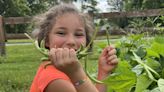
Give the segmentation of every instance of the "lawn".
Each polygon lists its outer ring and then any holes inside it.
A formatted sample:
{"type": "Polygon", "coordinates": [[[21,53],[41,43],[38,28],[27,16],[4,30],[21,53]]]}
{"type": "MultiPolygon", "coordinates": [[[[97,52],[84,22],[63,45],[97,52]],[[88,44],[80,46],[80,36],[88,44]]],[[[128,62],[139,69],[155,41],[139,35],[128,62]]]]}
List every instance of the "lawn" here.
{"type": "Polygon", "coordinates": [[[0,65],[0,92],[29,92],[29,88],[36,71],[38,66],[41,61],[40,60],[41,54],[35,49],[33,45],[18,45],[14,46],[7,46],[6,48],[7,54],[5,58],[0,57],[1,58],[0,65]]]}

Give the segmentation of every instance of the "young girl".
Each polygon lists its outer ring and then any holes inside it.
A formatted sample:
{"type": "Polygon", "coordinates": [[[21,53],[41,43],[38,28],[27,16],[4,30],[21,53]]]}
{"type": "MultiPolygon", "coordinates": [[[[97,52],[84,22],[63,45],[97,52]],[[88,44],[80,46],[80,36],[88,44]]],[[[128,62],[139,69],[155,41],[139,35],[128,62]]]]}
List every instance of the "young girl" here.
{"type": "MultiPolygon", "coordinates": [[[[95,86],[87,76],[84,71],[76,55],[76,51],[80,48],[81,45],[86,46],[88,45],[91,39],[91,33],[94,31],[93,26],[91,21],[87,15],[78,12],[74,5],[70,4],[62,4],[60,5],[56,5],[58,6],[52,8],[45,14],[45,18],[44,19],[41,23],[39,27],[39,32],[37,36],[37,39],[40,45],[41,40],[45,40],[45,46],[49,51],[49,57],[50,61],[46,61],[41,64],[34,79],[30,89],[30,92],[104,92],[106,91],[106,87],[102,84],[98,84],[95,86]],[[52,62],[52,65],[46,65],[50,62],[52,62]]],[[[107,46],[102,52],[99,58],[98,75],[97,80],[101,80],[108,76],[111,72],[116,66],[118,62],[116,54],[116,50],[111,46],[107,46]]]]}

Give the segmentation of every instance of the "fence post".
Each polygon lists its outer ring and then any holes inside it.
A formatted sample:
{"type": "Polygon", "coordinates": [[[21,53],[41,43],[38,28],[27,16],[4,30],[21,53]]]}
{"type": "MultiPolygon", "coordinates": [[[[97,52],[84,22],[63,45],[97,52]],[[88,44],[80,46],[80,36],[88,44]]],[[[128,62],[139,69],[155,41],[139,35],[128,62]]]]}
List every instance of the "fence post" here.
{"type": "Polygon", "coordinates": [[[5,48],[5,38],[3,28],[3,18],[0,14],[0,56],[5,56],[6,55],[5,48]]]}

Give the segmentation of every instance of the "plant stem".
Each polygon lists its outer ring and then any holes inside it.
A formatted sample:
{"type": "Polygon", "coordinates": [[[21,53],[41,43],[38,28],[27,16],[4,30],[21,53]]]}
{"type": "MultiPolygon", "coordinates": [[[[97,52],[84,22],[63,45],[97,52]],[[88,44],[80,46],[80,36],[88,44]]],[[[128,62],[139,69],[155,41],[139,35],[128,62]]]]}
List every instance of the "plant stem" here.
{"type": "Polygon", "coordinates": [[[133,52],[133,54],[135,57],[137,62],[142,65],[148,74],[150,79],[153,79],[151,80],[158,82],[156,80],[151,73],[154,73],[159,79],[160,77],[160,76],[157,72],[147,65],[143,63],[140,57],[138,56],[133,52]]]}
{"type": "Polygon", "coordinates": [[[90,80],[91,79],[93,82],[101,84],[105,82],[100,81],[93,77],[91,75],[88,71],[87,68],[87,64],[88,56],[86,56],[85,59],[84,64],[84,68],[86,73],[90,80]]]}
{"type": "Polygon", "coordinates": [[[110,45],[109,38],[109,33],[107,29],[107,27],[105,31],[106,31],[106,34],[108,45],[110,45]]]}
{"type": "Polygon", "coordinates": [[[92,38],[91,39],[89,43],[86,47],[87,50],[91,44],[96,37],[99,27],[96,27],[96,29],[94,33],[92,38]]]}

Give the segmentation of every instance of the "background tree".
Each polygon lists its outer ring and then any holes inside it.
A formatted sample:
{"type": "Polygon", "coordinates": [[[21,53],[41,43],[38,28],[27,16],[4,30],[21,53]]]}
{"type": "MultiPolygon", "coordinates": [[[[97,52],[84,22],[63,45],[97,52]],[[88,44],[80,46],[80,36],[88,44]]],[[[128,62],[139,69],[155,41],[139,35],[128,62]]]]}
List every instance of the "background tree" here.
{"type": "Polygon", "coordinates": [[[123,11],[123,0],[107,0],[108,5],[112,7],[108,9],[110,9],[110,11],[119,11],[117,12],[123,11]]]}
{"type": "MultiPolygon", "coordinates": [[[[164,8],[164,0],[107,0],[108,4],[109,5],[113,8],[110,8],[110,11],[119,11],[117,12],[124,11],[133,11],[137,10],[135,11],[139,10],[152,9],[164,8]]],[[[147,20],[147,17],[137,18],[128,18],[124,17],[122,18],[115,18],[109,19],[109,23],[110,22],[109,24],[115,24],[117,26],[121,28],[129,27],[130,23],[133,23],[133,19],[134,21],[138,20],[136,21],[141,21],[141,22],[143,21],[152,20],[156,19],[156,17],[149,17],[147,20]]],[[[159,20],[158,18],[156,22],[154,22],[154,24],[158,24],[159,20]]],[[[142,26],[145,27],[147,27],[147,25],[142,26]]],[[[152,25],[151,27],[153,27],[152,25]]]]}
{"type": "Polygon", "coordinates": [[[125,7],[123,7],[125,11],[137,10],[150,9],[164,8],[164,0],[124,0],[123,2],[123,6],[125,7]]]}
{"type": "MultiPolygon", "coordinates": [[[[123,4],[124,3],[123,0],[107,0],[108,5],[112,8],[109,8],[109,11],[114,12],[120,12],[124,11],[123,8],[124,7],[123,4]]],[[[124,18],[112,18],[107,21],[111,22],[108,24],[111,24],[112,27],[118,27],[123,28],[127,26],[127,24],[128,26],[127,21],[128,23],[127,18],[123,17],[124,18]]]]}
{"type": "MultiPolygon", "coordinates": [[[[18,17],[33,16],[42,12],[46,11],[49,7],[58,3],[57,0],[0,0],[0,15],[4,17],[18,17]]],[[[4,27],[7,33],[22,33],[26,32],[26,30],[28,26],[28,24],[21,24],[17,25],[5,25],[5,27],[4,27]]]]}

